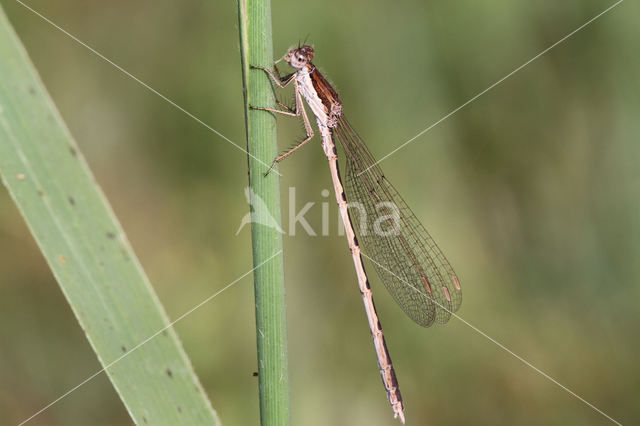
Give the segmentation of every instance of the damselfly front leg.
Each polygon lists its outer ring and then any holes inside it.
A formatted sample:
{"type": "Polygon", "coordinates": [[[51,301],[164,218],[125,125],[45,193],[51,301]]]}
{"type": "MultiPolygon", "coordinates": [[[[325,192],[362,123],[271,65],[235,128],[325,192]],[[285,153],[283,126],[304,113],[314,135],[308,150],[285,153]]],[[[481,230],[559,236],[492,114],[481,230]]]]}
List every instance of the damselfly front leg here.
{"type": "Polygon", "coordinates": [[[265,71],[280,88],[286,88],[293,80],[294,82],[295,110],[291,111],[291,108],[277,101],[280,106],[287,108],[287,111],[271,108],[261,107],[250,105],[251,109],[267,111],[293,117],[303,116],[302,117],[306,133],[306,138],[290,149],[275,159],[265,175],[268,175],[275,166],[312,139],[315,134],[303,105],[302,97],[299,86],[295,80],[295,73],[280,79],[272,71],[267,68],[263,67],[252,66],[252,68],[259,69],[265,71]]]}
{"type": "MultiPolygon", "coordinates": [[[[271,70],[265,67],[251,65],[249,68],[262,70],[267,73],[276,84],[281,88],[285,88],[293,81],[295,77],[295,73],[290,74],[284,77],[280,77],[279,71],[277,75],[271,70]]],[[[277,73],[277,67],[276,70],[277,73]]]]}
{"type": "MultiPolygon", "coordinates": [[[[295,74],[290,74],[284,77],[285,78],[281,77],[279,71],[274,64],[274,72],[264,67],[255,66],[251,66],[252,69],[259,69],[265,71],[270,77],[279,87],[283,88],[288,86],[292,80],[295,74]]],[[[281,107],[285,109],[289,112],[295,112],[295,110],[289,106],[280,101],[276,97],[275,102],[281,107]]],[[[274,89],[274,91],[274,97],[276,94],[274,89]]]]}

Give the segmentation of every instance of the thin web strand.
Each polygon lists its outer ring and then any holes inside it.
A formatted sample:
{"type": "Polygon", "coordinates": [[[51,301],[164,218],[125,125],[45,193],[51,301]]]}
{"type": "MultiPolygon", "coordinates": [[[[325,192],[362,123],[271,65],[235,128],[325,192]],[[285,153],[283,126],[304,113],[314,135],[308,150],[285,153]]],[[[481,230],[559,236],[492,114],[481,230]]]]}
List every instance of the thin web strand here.
{"type": "MultiPolygon", "coordinates": [[[[555,384],[565,391],[617,425],[622,426],[622,424],[588,401],[531,363],[521,356],[512,351],[503,344],[460,316],[454,312],[450,312],[451,315],[463,323],[512,356],[526,365],[551,382],[555,384]]],[[[400,276],[394,275],[395,278],[402,281],[404,285],[416,292],[421,294],[421,297],[429,297],[433,303],[438,304],[436,300],[426,295],[407,281],[402,280],[400,276]]],[[[382,269],[386,269],[383,265],[362,251],[361,255],[382,269]]],[[[393,272],[387,269],[388,273],[393,275],[393,272]]],[[[441,305],[440,308],[447,309],[441,305]]]]}

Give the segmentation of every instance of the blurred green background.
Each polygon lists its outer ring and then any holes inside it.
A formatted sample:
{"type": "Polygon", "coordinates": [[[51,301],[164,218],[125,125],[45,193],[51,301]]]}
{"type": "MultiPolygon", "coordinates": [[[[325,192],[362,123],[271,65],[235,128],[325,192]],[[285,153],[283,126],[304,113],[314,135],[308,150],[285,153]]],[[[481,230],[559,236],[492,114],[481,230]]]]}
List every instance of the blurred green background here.
{"type": "MultiPolygon", "coordinates": [[[[640,5],[626,1],[381,163],[385,172],[436,239],[461,278],[465,297],[459,315],[625,425],[640,420],[640,369],[638,363],[640,320],[640,168],[640,61],[638,53],[640,5]]],[[[235,234],[246,211],[247,160],[244,154],[11,0],[2,4],[116,212],[171,318],[179,315],[252,268],[249,227],[235,234]]],[[[306,36],[316,49],[316,63],[339,89],[348,118],[380,158],[614,3],[601,1],[534,2],[490,1],[326,1],[318,2],[272,2],[275,57],[306,36]]],[[[331,236],[308,236],[300,226],[284,240],[293,425],[394,425],[381,383],[346,240],[337,234],[338,213],[332,198],[320,194],[331,186],[327,165],[318,140],[281,165],[284,227],[288,231],[289,187],[296,187],[296,211],[308,202],[316,203],[305,217],[319,234],[322,227],[322,203],[329,203],[331,236]]],[[[31,0],[28,4],[237,143],[245,144],[236,8],[234,1],[81,1],[51,2],[31,0]]],[[[610,422],[457,319],[442,327],[421,329],[404,316],[374,276],[374,292],[405,400],[408,425],[490,424],[601,425],[610,422]]],[[[16,424],[101,368],[6,190],[0,190],[0,424],[16,424]]],[[[225,425],[259,423],[252,282],[250,275],[176,325],[194,367],[225,425]]],[[[107,379],[102,374],[29,423],[33,425],[122,425],[132,423],[107,379]]],[[[283,150],[304,134],[297,120],[279,119],[279,144],[283,150]]]]}

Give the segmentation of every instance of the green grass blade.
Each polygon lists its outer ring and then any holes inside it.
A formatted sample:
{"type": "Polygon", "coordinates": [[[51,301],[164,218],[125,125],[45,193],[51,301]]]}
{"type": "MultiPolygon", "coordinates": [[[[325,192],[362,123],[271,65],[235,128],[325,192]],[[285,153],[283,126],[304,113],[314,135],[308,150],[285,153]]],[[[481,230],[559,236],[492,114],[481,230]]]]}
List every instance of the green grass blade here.
{"type": "MultiPolygon", "coordinates": [[[[97,356],[136,424],[171,425],[219,424],[218,420],[173,329],[161,332],[169,322],[108,203],[95,182],[85,162],[6,17],[0,8],[0,172],[4,183],[24,218],[97,356]],[[135,347],[155,334],[159,334],[140,347],[135,347]]],[[[33,407],[35,412],[42,407],[33,407]]]]}
{"type": "Polygon", "coordinates": [[[281,223],[280,197],[278,175],[275,171],[265,177],[265,173],[277,154],[276,122],[272,114],[262,111],[250,110],[247,105],[274,106],[273,92],[268,78],[264,72],[249,69],[249,65],[272,66],[273,62],[270,1],[257,0],[238,0],[238,8],[246,119],[248,161],[249,165],[249,183],[251,190],[251,206],[265,206],[265,208],[252,207],[252,238],[254,265],[262,265],[254,271],[254,281],[261,425],[287,425],[290,421],[289,395],[283,261],[282,256],[272,257],[278,253],[282,253],[282,234],[276,227],[261,225],[274,220],[279,228],[281,223]]]}

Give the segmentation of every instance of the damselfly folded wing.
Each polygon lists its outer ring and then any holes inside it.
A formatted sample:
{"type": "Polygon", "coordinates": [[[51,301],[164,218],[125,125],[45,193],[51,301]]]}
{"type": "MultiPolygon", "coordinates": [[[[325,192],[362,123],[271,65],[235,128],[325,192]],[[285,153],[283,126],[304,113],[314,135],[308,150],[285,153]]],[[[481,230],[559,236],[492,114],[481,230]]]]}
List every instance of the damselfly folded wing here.
{"type": "Polygon", "coordinates": [[[364,249],[364,254],[369,257],[387,289],[408,316],[419,325],[427,327],[434,323],[446,323],[450,317],[460,306],[462,299],[460,284],[451,266],[433,239],[387,179],[362,141],[342,115],[337,127],[331,130],[344,149],[346,160],[346,175],[345,190],[355,231],[364,249]]]}

